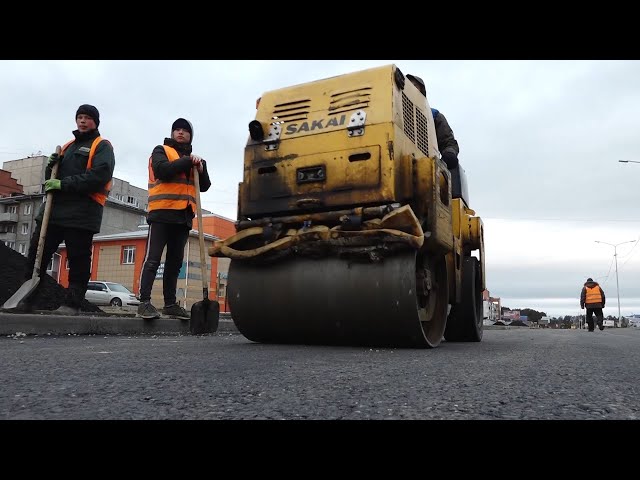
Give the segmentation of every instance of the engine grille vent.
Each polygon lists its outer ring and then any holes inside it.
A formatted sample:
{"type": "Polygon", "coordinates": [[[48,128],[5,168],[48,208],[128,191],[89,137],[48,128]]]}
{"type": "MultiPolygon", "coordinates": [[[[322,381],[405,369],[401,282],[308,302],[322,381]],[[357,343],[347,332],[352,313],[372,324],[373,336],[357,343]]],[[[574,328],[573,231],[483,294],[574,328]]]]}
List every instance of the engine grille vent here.
{"type": "Polygon", "coordinates": [[[402,102],[404,126],[404,132],[415,145],[415,129],[414,110],[415,108],[413,104],[403,92],[402,95],[402,102]]]}
{"type": "Polygon", "coordinates": [[[417,129],[417,145],[421,152],[427,156],[428,156],[428,140],[427,119],[420,109],[416,109],[417,129]]]}
{"type": "Polygon", "coordinates": [[[361,88],[342,92],[338,92],[331,95],[331,99],[328,109],[329,114],[337,114],[348,111],[354,111],[368,107],[371,95],[371,87],[363,87],[361,88]]]}
{"type": "Polygon", "coordinates": [[[417,109],[411,100],[402,92],[403,124],[404,122],[403,129],[408,138],[413,142],[424,155],[428,156],[429,152],[428,145],[429,145],[428,138],[427,118],[421,110],[417,109]]]}
{"type": "Polygon", "coordinates": [[[307,119],[311,108],[310,99],[302,99],[304,100],[299,100],[275,105],[272,115],[273,123],[280,123],[298,121],[307,119]]]}

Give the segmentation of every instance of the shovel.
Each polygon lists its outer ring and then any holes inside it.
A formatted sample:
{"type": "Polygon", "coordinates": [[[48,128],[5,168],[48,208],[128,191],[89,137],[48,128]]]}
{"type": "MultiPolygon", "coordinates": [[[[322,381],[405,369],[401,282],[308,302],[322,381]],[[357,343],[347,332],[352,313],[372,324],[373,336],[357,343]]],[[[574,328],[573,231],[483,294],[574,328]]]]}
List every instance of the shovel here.
{"type": "Polygon", "coordinates": [[[205,250],[200,193],[199,173],[197,167],[193,167],[196,196],[196,201],[200,251],[201,274],[203,286],[203,300],[195,303],[191,306],[190,317],[190,332],[195,335],[211,333],[215,333],[218,327],[219,321],[219,302],[210,300],[208,296],[208,271],[205,254],[205,250]]]}
{"type": "MultiPolygon", "coordinates": [[[[50,216],[53,200],[53,193],[49,192],[47,195],[38,243],[32,277],[24,283],[21,286],[3,305],[3,310],[8,310],[15,309],[19,303],[25,301],[36,289],[40,281],[40,266],[42,259],[45,241],[46,233],[50,216]]],[[[55,180],[60,160],[52,166],[51,178],[55,180]]],[[[61,151],[61,146],[57,145],[55,151],[58,155],[61,151]]]]}

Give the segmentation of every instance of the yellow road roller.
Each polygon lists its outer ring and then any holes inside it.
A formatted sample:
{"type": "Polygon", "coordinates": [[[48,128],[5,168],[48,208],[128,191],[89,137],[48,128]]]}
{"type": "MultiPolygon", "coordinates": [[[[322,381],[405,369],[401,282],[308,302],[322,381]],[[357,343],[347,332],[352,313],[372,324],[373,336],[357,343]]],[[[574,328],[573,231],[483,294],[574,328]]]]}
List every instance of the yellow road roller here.
{"type": "Polygon", "coordinates": [[[427,100],[396,65],[391,64],[266,92],[258,99],[256,117],[248,123],[249,134],[244,153],[243,181],[239,184],[236,234],[209,247],[209,256],[230,258],[227,295],[232,318],[239,331],[250,340],[262,343],[365,346],[401,348],[435,348],[442,342],[480,342],[483,334],[482,294],[485,289],[483,223],[470,207],[465,171],[460,165],[450,171],[440,157],[431,110],[427,100]]]}

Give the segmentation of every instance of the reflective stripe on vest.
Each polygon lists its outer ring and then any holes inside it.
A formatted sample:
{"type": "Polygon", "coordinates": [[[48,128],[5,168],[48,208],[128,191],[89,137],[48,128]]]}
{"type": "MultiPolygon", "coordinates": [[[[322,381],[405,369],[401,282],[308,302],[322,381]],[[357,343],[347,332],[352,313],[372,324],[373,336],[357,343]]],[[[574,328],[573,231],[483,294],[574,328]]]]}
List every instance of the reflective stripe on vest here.
{"type": "MultiPolygon", "coordinates": [[[[187,177],[186,173],[180,173],[169,181],[163,181],[155,177],[152,166],[152,157],[149,158],[148,169],[149,178],[148,189],[149,194],[148,201],[148,211],[163,209],[176,210],[181,210],[187,208],[191,204],[192,211],[196,212],[195,194],[196,196],[195,186],[192,176],[187,177]]],[[[181,157],[174,148],[164,145],[162,145],[169,161],[173,162],[181,157]]]]}
{"type": "MultiPolygon", "coordinates": [[[[100,192],[89,193],[89,197],[104,207],[112,185],[111,179],[105,186],[103,190],[100,192]]],[[[99,135],[93,142],[90,149],[88,160],[86,168],[88,171],[92,166],[92,160],[95,154],[97,147],[102,140],[102,139],[99,135]]],[[[66,150],[76,140],[71,140],[65,144],[62,148],[60,155],[62,156],[66,150]]]]}
{"type": "Polygon", "coordinates": [[[599,286],[593,287],[586,287],[586,295],[585,304],[595,304],[602,303],[602,297],[599,286]]]}

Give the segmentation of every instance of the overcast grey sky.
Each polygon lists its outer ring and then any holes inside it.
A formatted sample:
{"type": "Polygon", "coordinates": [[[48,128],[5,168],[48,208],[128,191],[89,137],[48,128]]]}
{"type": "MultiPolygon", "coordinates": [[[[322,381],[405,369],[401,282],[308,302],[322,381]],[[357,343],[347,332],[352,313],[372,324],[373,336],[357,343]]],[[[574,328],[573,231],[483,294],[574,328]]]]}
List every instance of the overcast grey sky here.
{"type": "Polygon", "coordinates": [[[194,152],[207,160],[213,186],[202,195],[203,207],[235,221],[238,183],[242,180],[243,152],[248,135],[248,123],[255,117],[255,100],[268,90],[393,63],[405,73],[413,73],[425,79],[430,104],[445,114],[460,144],[460,161],[467,172],[471,204],[485,224],[487,286],[493,296],[501,297],[503,306],[535,309],[554,315],[580,313],[578,297],[587,276],[600,282],[608,297],[605,315],[617,315],[616,280],[612,246],[595,242],[617,243],[634,241],[617,247],[621,314],[640,313],[640,214],[637,201],[640,164],[618,163],[619,159],[640,161],[640,61],[533,61],[515,60],[481,61],[371,60],[203,61],[4,61],[0,61],[0,106],[0,162],[53,151],[56,146],[72,138],[75,111],[81,103],[94,104],[101,113],[100,133],[114,144],[116,159],[115,176],[143,189],[147,183],[147,160],[154,146],[162,143],[176,117],[185,117],[194,124],[194,152]]]}

